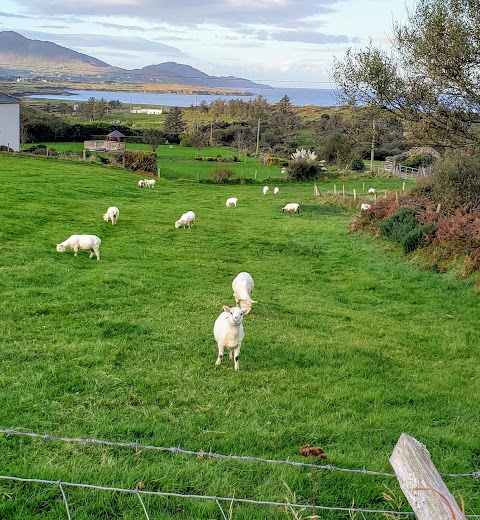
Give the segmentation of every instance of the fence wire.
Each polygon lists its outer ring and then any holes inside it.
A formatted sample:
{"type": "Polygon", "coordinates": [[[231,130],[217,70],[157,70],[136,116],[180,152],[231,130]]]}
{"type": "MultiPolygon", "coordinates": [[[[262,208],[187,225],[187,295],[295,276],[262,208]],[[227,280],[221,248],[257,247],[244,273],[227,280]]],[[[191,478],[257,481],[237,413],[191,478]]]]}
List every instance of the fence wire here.
{"type": "MultiPolygon", "coordinates": [[[[211,458],[258,462],[272,464],[280,464],[301,467],[305,467],[324,470],[351,473],[356,473],[367,475],[389,477],[395,478],[396,474],[369,470],[365,469],[353,469],[337,467],[332,465],[319,465],[288,460],[267,459],[249,456],[225,455],[220,454],[210,451],[196,451],[186,450],[179,447],[164,447],[145,445],[139,444],[135,442],[118,442],[87,438],[77,438],[59,437],[47,434],[40,434],[32,432],[24,432],[13,429],[2,429],[0,433],[7,436],[15,435],[52,441],[68,442],[89,445],[100,445],[129,448],[136,451],[141,450],[149,450],[197,456],[195,457],[200,458],[210,457],[211,458]]],[[[445,473],[441,473],[441,477],[465,477],[480,478],[480,470],[472,473],[463,473],[457,474],[445,473]]]]}

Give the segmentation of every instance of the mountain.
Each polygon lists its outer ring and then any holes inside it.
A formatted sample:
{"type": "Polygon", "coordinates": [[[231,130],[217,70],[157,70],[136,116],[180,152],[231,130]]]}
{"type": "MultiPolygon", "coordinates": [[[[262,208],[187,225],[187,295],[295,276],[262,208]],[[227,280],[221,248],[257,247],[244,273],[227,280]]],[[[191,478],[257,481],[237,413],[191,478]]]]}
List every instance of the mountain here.
{"type": "Polygon", "coordinates": [[[67,79],[73,81],[105,81],[178,84],[193,86],[235,88],[270,88],[269,86],[256,83],[246,79],[231,76],[227,77],[211,76],[193,67],[172,62],[163,63],[130,70],[112,66],[97,59],[50,42],[29,39],[13,31],[1,31],[0,36],[0,74],[31,77],[36,76],[42,76],[51,79],[67,79]]]}

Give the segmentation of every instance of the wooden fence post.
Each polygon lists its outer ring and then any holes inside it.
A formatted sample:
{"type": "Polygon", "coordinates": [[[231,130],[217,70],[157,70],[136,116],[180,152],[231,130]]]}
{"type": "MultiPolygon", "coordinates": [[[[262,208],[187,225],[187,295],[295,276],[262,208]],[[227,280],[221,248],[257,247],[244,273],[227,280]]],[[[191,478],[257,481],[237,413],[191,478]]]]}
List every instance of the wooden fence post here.
{"type": "Polygon", "coordinates": [[[455,500],[444,483],[433,463],[426,447],[414,438],[402,432],[389,460],[395,472],[401,488],[412,508],[418,520],[461,520],[465,517],[455,500]]]}
{"type": "Polygon", "coordinates": [[[320,195],[318,187],[316,183],[314,185],[314,196],[318,197],[320,195]]]}
{"type": "Polygon", "coordinates": [[[355,203],[356,201],[356,197],[357,199],[356,193],[356,189],[353,189],[353,197],[355,203]]]}
{"type": "Polygon", "coordinates": [[[334,196],[336,196],[336,184],[334,184],[334,189],[333,190],[334,192],[334,196]]]}

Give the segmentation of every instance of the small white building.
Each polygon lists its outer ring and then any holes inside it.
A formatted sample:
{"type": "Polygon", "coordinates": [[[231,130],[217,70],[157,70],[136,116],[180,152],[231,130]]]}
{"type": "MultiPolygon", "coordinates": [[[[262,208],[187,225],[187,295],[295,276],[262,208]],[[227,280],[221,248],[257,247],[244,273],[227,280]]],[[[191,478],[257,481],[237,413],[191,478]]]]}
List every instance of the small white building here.
{"type": "Polygon", "coordinates": [[[20,102],[16,99],[0,92],[0,146],[6,146],[15,151],[20,151],[20,102]]]}
{"type": "Polygon", "coordinates": [[[133,107],[130,111],[130,113],[142,114],[157,115],[163,114],[163,109],[145,108],[137,107],[133,107]]]}

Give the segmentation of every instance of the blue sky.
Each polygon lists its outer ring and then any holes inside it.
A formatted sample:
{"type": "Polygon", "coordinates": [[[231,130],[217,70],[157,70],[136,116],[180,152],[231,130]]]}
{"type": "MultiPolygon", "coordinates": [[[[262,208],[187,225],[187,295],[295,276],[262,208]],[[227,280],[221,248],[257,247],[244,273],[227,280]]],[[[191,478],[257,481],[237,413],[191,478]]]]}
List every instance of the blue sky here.
{"type": "Polygon", "coordinates": [[[208,74],[222,76],[233,75],[276,86],[315,88],[331,88],[330,74],[333,57],[341,58],[348,48],[364,48],[371,41],[387,50],[394,22],[406,21],[407,11],[415,8],[415,0],[132,0],[2,0],[0,11],[0,31],[13,30],[28,38],[52,42],[89,55],[115,66],[131,69],[169,61],[190,65],[208,74]]]}

